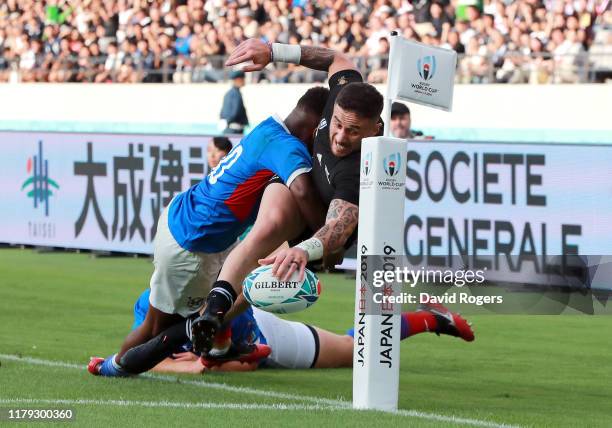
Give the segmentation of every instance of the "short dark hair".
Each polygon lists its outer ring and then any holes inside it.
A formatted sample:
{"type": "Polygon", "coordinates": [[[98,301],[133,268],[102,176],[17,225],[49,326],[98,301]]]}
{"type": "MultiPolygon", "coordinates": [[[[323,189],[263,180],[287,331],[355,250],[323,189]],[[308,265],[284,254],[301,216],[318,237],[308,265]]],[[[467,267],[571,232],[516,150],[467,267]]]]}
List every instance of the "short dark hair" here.
{"type": "Polygon", "coordinates": [[[306,91],[306,93],[298,100],[297,107],[303,111],[318,116],[316,117],[321,117],[325,106],[329,97],[329,89],[322,87],[315,87],[306,91]]]}
{"type": "Polygon", "coordinates": [[[367,83],[358,82],[354,82],[346,85],[339,93],[336,99],[336,104],[344,110],[351,111],[364,118],[377,120],[379,118],[383,108],[383,96],[371,85],[367,83]]]}
{"type": "Polygon", "coordinates": [[[410,112],[409,108],[405,104],[397,102],[393,102],[392,104],[391,111],[391,116],[392,118],[396,116],[397,115],[401,115],[410,114],[410,112]]]}
{"type": "Polygon", "coordinates": [[[229,153],[233,147],[231,142],[228,137],[219,136],[215,136],[217,137],[213,137],[213,143],[215,147],[219,150],[229,153]]]}

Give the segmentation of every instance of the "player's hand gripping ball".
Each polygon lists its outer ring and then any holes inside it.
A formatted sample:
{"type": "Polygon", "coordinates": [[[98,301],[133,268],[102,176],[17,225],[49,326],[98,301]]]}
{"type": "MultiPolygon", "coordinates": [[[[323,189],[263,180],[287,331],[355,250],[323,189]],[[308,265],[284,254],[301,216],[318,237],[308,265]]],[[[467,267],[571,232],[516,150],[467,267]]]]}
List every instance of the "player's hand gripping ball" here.
{"type": "Polygon", "coordinates": [[[253,270],[246,278],[243,284],[243,293],[247,301],[253,306],[265,311],[279,314],[283,314],[297,312],[305,309],[313,305],[317,300],[321,293],[321,285],[319,280],[315,274],[305,268],[304,281],[299,281],[299,272],[294,272],[289,281],[282,281],[272,275],[272,265],[266,265],[253,270]]]}

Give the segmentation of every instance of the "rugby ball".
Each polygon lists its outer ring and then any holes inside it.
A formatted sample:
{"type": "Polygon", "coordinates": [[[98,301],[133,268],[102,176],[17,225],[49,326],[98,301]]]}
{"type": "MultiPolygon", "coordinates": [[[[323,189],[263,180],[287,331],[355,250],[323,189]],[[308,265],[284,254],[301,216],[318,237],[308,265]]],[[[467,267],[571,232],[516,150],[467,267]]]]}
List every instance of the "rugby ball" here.
{"type": "Polygon", "coordinates": [[[306,269],[304,280],[300,282],[298,279],[298,273],[295,271],[289,281],[281,281],[272,275],[272,265],[267,265],[255,269],[248,275],[243,283],[243,293],[247,301],[253,306],[265,311],[278,314],[284,314],[296,312],[303,310],[313,305],[317,300],[321,293],[321,285],[319,280],[314,273],[306,269]]]}

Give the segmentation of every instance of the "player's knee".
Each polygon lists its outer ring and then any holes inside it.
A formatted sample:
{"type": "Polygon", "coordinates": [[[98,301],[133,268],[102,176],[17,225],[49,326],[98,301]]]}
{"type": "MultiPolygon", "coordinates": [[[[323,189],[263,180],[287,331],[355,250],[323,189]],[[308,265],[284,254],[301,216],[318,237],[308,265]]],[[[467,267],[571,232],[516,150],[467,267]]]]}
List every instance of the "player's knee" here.
{"type": "Polygon", "coordinates": [[[143,327],[143,334],[147,335],[151,338],[156,336],[169,327],[179,321],[181,317],[175,314],[168,314],[160,311],[154,307],[150,306],[144,321],[141,327],[143,327]]]}
{"type": "Polygon", "coordinates": [[[151,338],[158,335],[177,322],[181,320],[181,317],[177,315],[169,315],[157,321],[152,327],[151,334],[151,338]]]}

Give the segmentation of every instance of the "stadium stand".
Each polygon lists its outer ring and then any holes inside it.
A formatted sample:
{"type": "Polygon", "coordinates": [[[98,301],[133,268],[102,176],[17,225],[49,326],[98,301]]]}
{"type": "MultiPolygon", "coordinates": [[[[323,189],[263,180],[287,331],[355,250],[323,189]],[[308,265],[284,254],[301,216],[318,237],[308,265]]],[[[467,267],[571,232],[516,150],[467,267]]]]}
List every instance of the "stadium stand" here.
{"type": "MultiPolygon", "coordinates": [[[[224,56],[247,37],[260,37],[267,41],[319,45],[340,49],[352,55],[371,83],[385,82],[389,43],[385,36],[393,29],[399,29],[404,36],[430,44],[455,49],[460,55],[457,78],[461,83],[566,83],[604,81],[612,76],[611,51],[612,13],[609,0],[442,0],[438,1],[408,0],[129,0],[7,0],[0,3],[0,82],[170,82],[181,83],[225,80],[229,71],[223,68],[224,56]]],[[[272,66],[252,77],[257,81],[284,82],[309,82],[322,80],[325,76],[293,65],[272,66]]]]}

